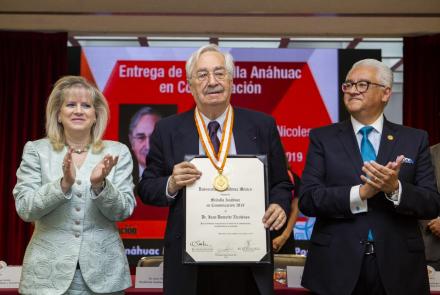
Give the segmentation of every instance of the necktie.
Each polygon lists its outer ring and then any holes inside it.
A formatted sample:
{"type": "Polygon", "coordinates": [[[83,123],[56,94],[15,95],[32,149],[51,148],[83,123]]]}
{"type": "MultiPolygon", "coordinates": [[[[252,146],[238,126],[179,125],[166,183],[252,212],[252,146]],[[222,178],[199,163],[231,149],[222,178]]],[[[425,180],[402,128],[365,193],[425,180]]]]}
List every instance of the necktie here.
{"type": "Polygon", "coordinates": [[[360,131],[363,137],[362,136],[361,147],[361,153],[363,161],[367,161],[376,160],[376,154],[374,148],[372,144],[368,138],[369,133],[373,130],[373,126],[366,126],[362,128],[361,127],[360,131]]]}
{"type": "MultiPolygon", "coordinates": [[[[373,126],[364,126],[364,127],[360,129],[360,131],[363,137],[362,136],[361,147],[361,153],[363,161],[367,161],[376,160],[376,154],[374,148],[372,144],[368,138],[368,134],[373,130],[373,126]]],[[[373,230],[369,229],[368,234],[368,241],[374,241],[373,236],[372,231],[373,230]]]]}
{"type": "Polygon", "coordinates": [[[217,132],[220,126],[220,124],[216,121],[210,121],[208,125],[208,130],[210,138],[211,141],[214,148],[215,153],[217,154],[219,150],[220,144],[220,142],[217,136],[217,132]]]}

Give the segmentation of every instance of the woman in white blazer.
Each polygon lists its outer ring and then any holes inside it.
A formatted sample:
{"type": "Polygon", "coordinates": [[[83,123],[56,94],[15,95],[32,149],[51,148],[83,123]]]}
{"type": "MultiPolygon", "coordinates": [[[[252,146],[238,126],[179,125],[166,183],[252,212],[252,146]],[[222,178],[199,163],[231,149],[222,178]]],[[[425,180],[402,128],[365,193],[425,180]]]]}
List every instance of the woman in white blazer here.
{"type": "Polygon", "coordinates": [[[98,90],[82,77],[68,76],[57,81],[49,97],[46,109],[46,127],[47,137],[39,140],[27,142],[24,148],[21,164],[17,172],[17,183],[13,192],[17,212],[23,220],[35,223],[35,230],[25,253],[19,291],[22,294],[123,294],[123,290],[131,285],[130,272],[123,245],[115,222],[128,218],[132,213],[136,204],[133,192],[131,154],[126,146],[118,142],[101,140],[108,121],[109,108],[105,98],[98,90]]]}

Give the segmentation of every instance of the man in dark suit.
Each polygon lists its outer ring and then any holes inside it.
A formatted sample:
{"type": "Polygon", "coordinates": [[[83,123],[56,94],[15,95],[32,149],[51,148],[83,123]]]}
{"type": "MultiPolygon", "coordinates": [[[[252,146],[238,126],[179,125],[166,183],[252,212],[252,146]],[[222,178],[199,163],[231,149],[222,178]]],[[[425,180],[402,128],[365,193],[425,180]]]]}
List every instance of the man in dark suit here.
{"type": "Polygon", "coordinates": [[[149,143],[150,137],[154,129],[155,125],[161,118],[160,114],[150,107],[141,107],[132,117],[130,121],[128,135],[131,149],[136,159],[137,165],[133,170],[133,180],[135,184],[137,184],[146,166],[146,156],[149,150],[149,143]]]}
{"type": "MultiPolygon", "coordinates": [[[[438,271],[440,271],[440,217],[430,220],[421,220],[420,223],[422,235],[424,240],[425,248],[425,255],[427,263],[433,267],[438,271]]],[[[434,166],[437,184],[437,188],[440,193],[440,143],[430,147],[432,162],[434,166]]]]}
{"type": "MultiPolygon", "coordinates": [[[[224,134],[229,130],[221,130],[230,108],[230,96],[232,91],[233,63],[232,56],[228,53],[222,53],[216,45],[210,44],[199,49],[191,56],[186,65],[187,78],[197,108],[188,112],[163,119],[158,122],[150,140],[150,151],[147,157],[147,165],[138,188],[138,192],[144,202],[153,205],[170,207],[165,237],[164,278],[164,294],[182,294],[273,294],[273,265],[239,266],[195,266],[182,264],[182,255],[184,223],[182,192],[185,186],[194,183],[204,171],[200,171],[191,163],[184,161],[184,155],[205,154],[205,148],[200,139],[195,121],[195,112],[199,113],[204,124],[211,132],[211,126],[217,126],[211,135],[212,146],[218,145],[222,138],[230,138],[224,134]]],[[[284,153],[273,117],[257,112],[237,108],[233,108],[234,118],[229,154],[266,154],[268,158],[269,194],[269,205],[262,219],[261,225],[271,230],[280,228],[285,223],[289,208],[292,187],[288,177],[284,153]]]]}
{"type": "Polygon", "coordinates": [[[310,131],[310,144],[302,180],[299,207],[304,214],[317,217],[302,279],[302,285],[318,294],[380,294],[397,295],[429,294],[429,286],[424,256],[424,247],[417,219],[438,217],[439,211],[439,199],[428,147],[428,137],[426,132],[391,123],[384,118],[383,111],[391,96],[392,72],[387,66],[377,60],[367,59],[354,64],[342,86],[345,105],[351,116],[350,120],[310,131]]]}

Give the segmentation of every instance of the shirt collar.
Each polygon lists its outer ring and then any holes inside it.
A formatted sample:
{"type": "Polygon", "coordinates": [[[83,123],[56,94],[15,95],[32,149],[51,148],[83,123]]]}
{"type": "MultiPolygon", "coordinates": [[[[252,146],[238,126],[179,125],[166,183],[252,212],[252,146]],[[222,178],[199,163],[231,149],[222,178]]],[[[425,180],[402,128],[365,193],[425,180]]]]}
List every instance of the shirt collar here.
{"type": "Polygon", "coordinates": [[[213,120],[212,120],[207,117],[201,112],[200,113],[202,117],[206,127],[207,125],[208,127],[209,122],[213,121],[217,121],[218,122],[220,126],[219,131],[222,132],[222,129],[224,121],[225,121],[228,108],[226,108],[226,109],[220,116],[213,120]]]}
{"type": "MultiPolygon", "coordinates": [[[[382,113],[375,122],[369,125],[373,127],[375,131],[376,131],[380,134],[382,134],[384,119],[383,113],[382,113]]],[[[351,121],[353,128],[355,134],[358,134],[359,130],[365,126],[367,126],[368,125],[364,125],[358,121],[352,116],[351,117],[351,121]]]]}

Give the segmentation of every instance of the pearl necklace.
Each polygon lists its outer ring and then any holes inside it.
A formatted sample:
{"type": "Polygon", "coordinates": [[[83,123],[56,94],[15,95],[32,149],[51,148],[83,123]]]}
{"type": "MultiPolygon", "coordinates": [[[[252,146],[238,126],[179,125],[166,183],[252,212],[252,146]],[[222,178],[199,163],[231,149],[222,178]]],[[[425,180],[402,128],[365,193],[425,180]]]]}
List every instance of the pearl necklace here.
{"type": "Polygon", "coordinates": [[[72,149],[72,152],[77,154],[81,154],[88,151],[89,147],[88,145],[82,148],[74,148],[70,146],[67,146],[72,149]]]}

